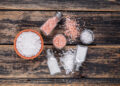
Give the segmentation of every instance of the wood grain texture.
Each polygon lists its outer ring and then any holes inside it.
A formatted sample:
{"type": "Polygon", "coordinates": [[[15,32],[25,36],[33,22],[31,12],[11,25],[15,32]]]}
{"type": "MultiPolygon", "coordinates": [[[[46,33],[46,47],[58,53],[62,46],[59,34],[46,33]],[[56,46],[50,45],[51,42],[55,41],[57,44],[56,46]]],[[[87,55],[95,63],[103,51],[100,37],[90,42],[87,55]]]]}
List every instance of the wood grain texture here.
{"type": "Polygon", "coordinates": [[[63,10],[67,11],[65,10],[78,11],[120,11],[120,1],[118,0],[0,0],[0,9],[6,9],[21,10],[63,10]]]}
{"type": "Polygon", "coordinates": [[[47,79],[33,78],[25,78],[27,79],[21,78],[12,78],[10,79],[0,79],[0,81],[1,85],[0,86],[115,86],[119,86],[120,82],[120,79],[110,78],[112,79],[105,79],[101,78],[97,79],[98,78],[92,78],[92,79],[90,78],[84,79],[80,78],[82,79],[72,79],[74,78],[70,79],[66,78],[68,79],[56,79],[58,78],[54,79],[47,79]]]}
{"type": "MultiPolygon", "coordinates": [[[[88,50],[87,58],[79,72],[75,72],[75,74],[65,75],[65,72],[61,66],[62,72],[63,73],[53,76],[50,75],[49,72],[46,62],[47,60],[45,56],[46,56],[45,50],[48,48],[53,48],[54,52],[56,52],[56,54],[55,55],[59,62],[60,55],[57,53],[61,53],[61,52],[55,49],[51,46],[45,46],[44,50],[41,55],[37,58],[33,60],[25,60],[16,55],[16,53],[15,53],[12,45],[1,45],[0,48],[0,78],[79,78],[83,77],[90,78],[120,78],[120,46],[102,46],[90,46],[88,50]]],[[[73,48],[74,50],[75,46],[68,46],[64,49],[66,50],[72,48],[73,48]]]]}
{"type": "MultiPolygon", "coordinates": [[[[52,44],[52,40],[54,36],[58,33],[63,33],[64,28],[64,24],[65,18],[67,16],[73,17],[72,18],[77,20],[80,29],[89,28],[87,29],[92,29],[95,35],[95,40],[93,44],[100,45],[116,45],[120,44],[120,12],[63,12],[63,18],[61,21],[50,36],[48,37],[43,36],[45,44],[52,44]]],[[[49,11],[51,12],[45,11],[0,11],[0,44],[13,44],[13,41],[17,33],[21,31],[21,30],[28,29],[32,29],[36,30],[40,32],[40,26],[49,18],[55,15],[55,11],[49,11]]],[[[73,44],[81,43],[78,37],[78,39],[77,41],[72,43],[73,44]]],[[[68,44],[71,44],[69,41],[68,44]]]]}
{"type": "MultiPolygon", "coordinates": [[[[118,0],[0,0],[0,86],[120,86],[120,8],[120,1],[118,0]],[[74,19],[76,19],[79,25],[79,28],[83,29],[84,28],[88,28],[93,30],[95,35],[95,39],[94,43],[89,46],[87,57],[86,61],[83,64],[79,71],[69,75],[65,75],[65,72],[62,67],[61,68],[63,73],[53,76],[50,75],[49,72],[46,62],[47,62],[46,53],[45,54],[46,49],[51,48],[56,52],[55,55],[58,61],[60,66],[61,66],[61,65],[59,61],[61,51],[57,50],[51,45],[52,43],[52,38],[58,33],[62,33],[64,29],[64,24],[65,18],[66,16],[70,16],[74,19]],[[57,12],[55,11],[59,11],[63,12],[63,16],[62,20],[59,24],[55,29],[53,33],[48,37],[46,37],[41,33],[44,39],[45,43],[45,45],[44,50],[41,55],[37,58],[33,60],[25,60],[21,58],[17,55],[16,54],[13,48],[13,41],[17,33],[25,29],[32,29],[36,30],[40,32],[39,28],[47,19],[53,16],[57,12]]],[[[78,37],[78,40],[72,43],[68,42],[69,46],[65,47],[64,51],[71,48],[75,48],[76,47],[72,45],[81,44],[78,37]]]]}

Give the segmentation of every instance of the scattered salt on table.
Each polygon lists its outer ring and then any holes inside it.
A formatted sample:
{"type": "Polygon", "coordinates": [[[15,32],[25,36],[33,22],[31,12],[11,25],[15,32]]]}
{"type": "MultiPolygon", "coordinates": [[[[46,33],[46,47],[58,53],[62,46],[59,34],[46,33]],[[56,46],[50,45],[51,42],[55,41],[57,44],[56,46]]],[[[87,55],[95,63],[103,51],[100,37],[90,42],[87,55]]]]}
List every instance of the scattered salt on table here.
{"type": "Polygon", "coordinates": [[[80,32],[79,33],[79,29],[78,29],[76,20],[70,19],[70,17],[67,17],[65,23],[65,29],[64,34],[68,37],[70,42],[73,41],[75,41],[77,37],[78,37],[80,32]]]}
{"type": "Polygon", "coordinates": [[[76,56],[75,61],[76,67],[76,71],[80,70],[79,69],[79,68],[85,60],[87,52],[88,47],[87,46],[77,45],[76,56]]]}
{"type": "Polygon", "coordinates": [[[47,60],[48,58],[47,62],[49,70],[51,75],[54,75],[61,72],[60,68],[56,59],[53,53],[49,48],[47,51],[47,60]]]}
{"type": "Polygon", "coordinates": [[[69,50],[63,53],[63,57],[60,58],[61,63],[64,68],[66,72],[66,74],[70,74],[68,73],[73,72],[74,66],[75,55],[75,51],[71,50],[69,50]]]}
{"type": "Polygon", "coordinates": [[[20,53],[22,55],[29,58],[30,57],[34,56],[38,53],[41,48],[41,42],[40,37],[35,33],[30,31],[28,32],[24,32],[19,35],[16,41],[16,47],[17,49],[20,53]]]}

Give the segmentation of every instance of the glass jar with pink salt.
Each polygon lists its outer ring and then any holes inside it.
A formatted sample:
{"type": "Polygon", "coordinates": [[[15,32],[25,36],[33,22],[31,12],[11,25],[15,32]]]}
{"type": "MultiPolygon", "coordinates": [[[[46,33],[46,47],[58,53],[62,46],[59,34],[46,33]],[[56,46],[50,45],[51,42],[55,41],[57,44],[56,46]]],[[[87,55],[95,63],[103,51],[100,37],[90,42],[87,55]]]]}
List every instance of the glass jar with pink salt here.
{"type": "Polygon", "coordinates": [[[47,36],[51,34],[51,33],[57,25],[60,20],[61,20],[62,14],[61,12],[57,12],[55,16],[48,19],[40,28],[40,29],[44,34],[45,35],[47,36]]]}
{"type": "Polygon", "coordinates": [[[54,48],[61,49],[65,47],[67,42],[66,37],[62,34],[57,34],[53,39],[53,45],[56,47],[54,48]]]}

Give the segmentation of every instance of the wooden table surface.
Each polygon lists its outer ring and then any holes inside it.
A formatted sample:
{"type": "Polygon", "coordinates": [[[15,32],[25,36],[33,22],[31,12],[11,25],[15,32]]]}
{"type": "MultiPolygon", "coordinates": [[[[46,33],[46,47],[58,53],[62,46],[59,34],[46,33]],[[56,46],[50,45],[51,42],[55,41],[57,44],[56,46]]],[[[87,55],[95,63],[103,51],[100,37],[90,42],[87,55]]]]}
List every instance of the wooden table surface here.
{"type": "MultiPolygon", "coordinates": [[[[98,85],[105,86],[120,86],[120,1],[118,0],[0,0],[0,86],[62,86],[94,86],[98,85]],[[68,15],[77,20],[79,24],[79,28],[87,28],[92,29],[95,35],[95,42],[90,45],[88,45],[88,51],[87,58],[83,65],[80,69],[80,71],[75,73],[76,74],[69,75],[65,75],[65,73],[63,69],[62,68],[62,73],[58,75],[52,76],[49,73],[48,67],[46,63],[47,60],[45,56],[46,56],[45,51],[48,48],[53,48],[53,50],[58,52],[54,55],[58,58],[59,58],[58,53],[62,52],[57,50],[53,47],[52,42],[52,37],[58,33],[62,33],[63,29],[63,27],[64,17],[62,20],[59,24],[55,29],[53,33],[48,37],[43,36],[45,44],[44,50],[41,55],[37,58],[33,60],[26,60],[22,59],[17,55],[16,54],[13,48],[13,41],[17,33],[25,29],[32,29],[36,30],[40,32],[40,27],[46,20],[54,15],[57,11],[59,11],[63,13],[63,17],[68,16],[68,15]]],[[[69,49],[70,48],[74,48],[77,46],[75,45],[79,43],[79,39],[73,43],[72,44],[68,42],[67,47],[66,45],[65,50],[69,49]]]]}

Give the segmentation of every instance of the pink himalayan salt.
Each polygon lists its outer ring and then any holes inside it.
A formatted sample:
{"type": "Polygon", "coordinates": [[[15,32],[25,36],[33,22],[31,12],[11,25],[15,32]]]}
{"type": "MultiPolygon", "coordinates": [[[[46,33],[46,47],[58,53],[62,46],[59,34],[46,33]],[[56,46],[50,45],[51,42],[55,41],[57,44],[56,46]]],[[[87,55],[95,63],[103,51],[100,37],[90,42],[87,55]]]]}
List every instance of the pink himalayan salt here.
{"type": "Polygon", "coordinates": [[[56,35],[53,39],[53,44],[56,48],[61,49],[66,45],[67,41],[64,35],[60,34],[56,35]]]}
{"type": "Polygon", "coordinates": [[[65,30],[64,34],[68,37],[71,38],[72,41],[77,40],[75,39],[79,36],[79,32],[77,28],[77,22],[76,21],[71,19],[68,17],[67,19],[66,17],[65,26],[65,30]]]}
{"type": "Polygon", "coordinates": [[[48,19],[42,26],[40,29],[44,34],[48,36],[49,34],[50,36],[50,34],[54,29],[57,25],[57,24],[60,20],[62,15],[61,12],[59,12],[56,14],[57,15],[53,17],[48,19]]]}

